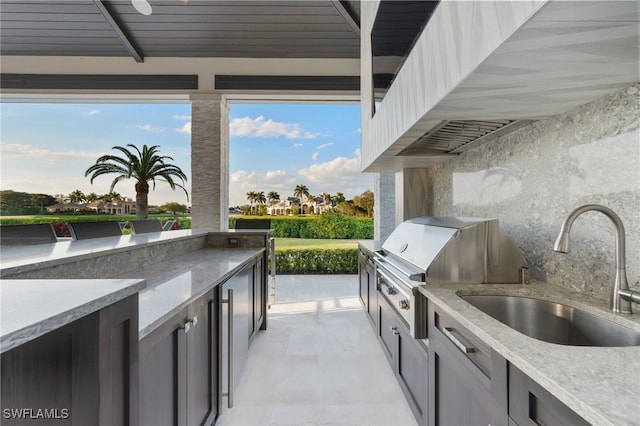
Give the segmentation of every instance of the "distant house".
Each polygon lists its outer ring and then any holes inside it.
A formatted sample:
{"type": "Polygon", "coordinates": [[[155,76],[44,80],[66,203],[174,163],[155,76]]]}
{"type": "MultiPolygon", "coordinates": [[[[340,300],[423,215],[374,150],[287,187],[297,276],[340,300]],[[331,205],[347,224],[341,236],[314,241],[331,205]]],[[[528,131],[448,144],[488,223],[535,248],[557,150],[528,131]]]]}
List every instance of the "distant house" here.
{"type": "Polygon", "coordinates": [[[65,203],[63,204],[57,204],[46,206],[46,211],[50,213],[54,213],[68,211],[80,212],[88,209],[85,204],[71,203],[65,203]]]}
{"type": "Polygon", "coordinates": [[[98,200],[87,203],[68,203],[51,205],[46,207],[47,212],[52,213],[68,211],[72,211],[76,212],[92,210],[98,213],[105,214],[131,214],[135,206],[135,202],[129,199],[123,200],[114,200],[110,202],[105,202],[101,200],[98,200]]]}
{"type": "MultiPolygon", "coordinates": [[[[287,197],[287,199],[279,201],[279,202],[267,207],[267,214],[272,216],[281,215],[292,215],[292,208],[300,206],[300,200],[296,197],[287,197]]],[[[326,212],[334,207],[334,203],[325,204],[323,197],[315,197],[302,204],[306,212],[311,213],[320,214],[326,212]]]]}

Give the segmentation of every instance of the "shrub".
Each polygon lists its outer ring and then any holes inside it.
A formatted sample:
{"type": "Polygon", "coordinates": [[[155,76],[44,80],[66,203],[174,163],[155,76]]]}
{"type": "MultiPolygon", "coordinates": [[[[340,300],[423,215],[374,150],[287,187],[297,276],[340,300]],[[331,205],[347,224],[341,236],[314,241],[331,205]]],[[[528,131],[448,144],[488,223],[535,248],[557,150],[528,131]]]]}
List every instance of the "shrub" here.
{"type": "Polygon", "coordinates": [[[300,250],[291,249],[287,250],[276,250],[276,274],[302,274],[306,273],[325,274],[356,274],[358,270],[358,253],[357,249],[310,249],[300,250]]]}
{"type": "MultiPolygon", "coordinates": [[[[330,211],[318,216],[296,217],[290,217],[274,216],[270,217],[274,237],[291,238],[332,239],[373,239],[373,220],[369,218],[358,218],[347,216],[335,211],[330,211]]],[[[229,217],[229,228],[234,230],[236,217],[229,217]]],[[[264,219],[264,216],[255,219],[264,219]]]]}

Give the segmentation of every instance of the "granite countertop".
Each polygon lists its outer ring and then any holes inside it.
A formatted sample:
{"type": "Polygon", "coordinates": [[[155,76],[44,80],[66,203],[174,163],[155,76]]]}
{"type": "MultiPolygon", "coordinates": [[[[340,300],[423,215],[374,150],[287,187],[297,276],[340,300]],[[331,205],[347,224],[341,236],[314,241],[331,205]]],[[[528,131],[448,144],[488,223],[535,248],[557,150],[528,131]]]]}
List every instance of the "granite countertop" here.
{"type": "Polygon", "coordinates": [[[99,257],[107,253],[113,253],[130,250],[144,246],[148,247],[158,244],[164,244],[169,241],[186,239],[206,236],[209,232],[205,230],[179,230],[173,231],[126,235],[118,237],[107,237],[73,241],[60,241],[55,243],[24,246],[3,247],[0,253],[0,273],[9,275],[14,273],[35,270],[40,268],[64,264],[76,260],[99,257]]]}
{"type": "Polygon", "coordinates": [[[66,280],[46,280],[0,280],[0,353],[7,351],[121,300],[145,288],[145,280],[137,279],[88,279],[66,280]]]}
{"type": "Polygon", "coordinates": [[[372,253],[377,250],[381,249],[381,244],[379,241],[375,240],[358,240],[359,247],[364,249],[372,253]]]}
{"type": "Polygon", "coordinates": [[[499,322],[461,299],[457,294],[494,294],[515,295],[555,301],[578,308],[640,332],[640,312],[632,315],[614,314],[607,310],[607,303],[560,287],[535,282],[530,285],[424,285],[419,287],[419,291],[488,345],[586,420],[595,425],[640,425],[640,346],[628,347],[585,347],[569,346],[547,343],[526,336],[499,322]]]}
{"type": "Polygon", "coordinates": [[[260,254],[264,252],[265,248],[236,249],[220,248],[204,248],[175,258],[168,262],[152,265],[139,271],[139,275],[147,280],[147,288],[139,294],[139,339],[143,338],[173,316],[190,303],[217,285],[225,281],[260,254]]]}

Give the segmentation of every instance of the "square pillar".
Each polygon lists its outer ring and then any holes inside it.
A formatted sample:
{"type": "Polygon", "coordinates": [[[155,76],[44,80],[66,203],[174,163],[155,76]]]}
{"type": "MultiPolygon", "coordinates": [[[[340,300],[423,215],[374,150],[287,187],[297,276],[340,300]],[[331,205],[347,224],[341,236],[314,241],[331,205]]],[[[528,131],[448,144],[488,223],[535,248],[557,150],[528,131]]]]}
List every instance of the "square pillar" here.
{"type": "Polygon", "coordinates": [[[229,201],[229,106],[223,95],[213,94],[211,95],[191,95],[192,110],[191,161],[192,207],[191,212],[193,229],[207,229],[219,231],[228,231],[229,201]]]}

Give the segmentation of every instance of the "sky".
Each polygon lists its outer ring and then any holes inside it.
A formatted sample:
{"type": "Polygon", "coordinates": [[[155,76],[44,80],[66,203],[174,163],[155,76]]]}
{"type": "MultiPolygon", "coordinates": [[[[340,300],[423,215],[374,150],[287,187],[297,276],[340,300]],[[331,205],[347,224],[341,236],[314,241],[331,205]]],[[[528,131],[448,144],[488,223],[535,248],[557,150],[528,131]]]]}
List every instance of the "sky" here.
{"type": "MultiPolygon", "coordinates": [[[[53,195],[68,194],[77,189],[87,194],[93,192],[100,195],[108,192],[114,175],[98,176],[92,185],[84,173],[99,156],[110,153],[119,154],[111,147],[132,144],[140,147],[144,144],[159,145],[161,154],[173,157],[173,162],[191,178],[190,153],[191,121],[189,104],[55,104],[1,103],[0,108],[0,189],[53,195]]],[[[283,199],[292,195],[296,185],[305,184],[313,195],[342,192],[349,199],[373,187],[373,175],[360,173],[360,110],[358,104],[232,104],[230,114],[230,206],[247,204],[246,192],[251,191],[277,191],[283,199]]],[[[190,205],[181,189],[173,192],[166,183],[158,182],[155,189],[150,191],[149,204],[160,205],[172,201],[190,205]]],[[[116,184],[115,191],[126,197],[135,198],[134,181],[124,181],[116,184]]],[[[185,186],[190,191],[190,179],[185,186]]]]}

